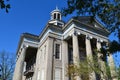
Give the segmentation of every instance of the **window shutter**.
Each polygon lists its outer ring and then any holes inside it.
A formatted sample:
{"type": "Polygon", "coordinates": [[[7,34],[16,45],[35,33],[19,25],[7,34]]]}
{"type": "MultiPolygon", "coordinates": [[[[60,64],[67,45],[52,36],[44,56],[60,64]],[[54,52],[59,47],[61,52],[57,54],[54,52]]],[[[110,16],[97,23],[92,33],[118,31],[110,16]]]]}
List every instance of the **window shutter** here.
{"type": "Polygon", "coordinates": [[[55,80],[61,80],[61,69],[55,69],[55,80]]]}
{"type": "Polygon", "coordinates": [[[60,59],[60,44],[56,44],[55,49],[55,57],[56,59],[60,59]]]}

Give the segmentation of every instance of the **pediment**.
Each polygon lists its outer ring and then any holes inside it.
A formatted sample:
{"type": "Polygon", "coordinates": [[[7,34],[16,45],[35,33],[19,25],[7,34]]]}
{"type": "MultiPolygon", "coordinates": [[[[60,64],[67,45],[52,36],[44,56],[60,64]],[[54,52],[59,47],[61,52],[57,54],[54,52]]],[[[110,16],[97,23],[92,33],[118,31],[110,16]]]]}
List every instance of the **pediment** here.
{"type": "Polygon", "coordinates": [[[109,33],[109,31],[104,27],[102,23],[101,23],[96,19],[89,16],[80,16],[78,17],[74,17],[73,19],[77,21],[81,24],[83,24],[87,26],[88,27],[95,28],[93,29],[105,31],[109,33]]]}
{"type": "Polygon", "coordinates": [[[95,19],[92,21],[90,20],[92,20],[91,17],[87,16],[81,16],[83,17],[79,16],[81,17],[74,17],[68,21],[68,23],[63,27],[63,31],[67,31],[65,30],[70,29],[68,28],[72,26],[70,25],[75,25],[72,27],[75,27],[85,31],[90,31],[96,34],[99,34],[107,37],[109,35],[109,31],[99,22],[95,19]]]}

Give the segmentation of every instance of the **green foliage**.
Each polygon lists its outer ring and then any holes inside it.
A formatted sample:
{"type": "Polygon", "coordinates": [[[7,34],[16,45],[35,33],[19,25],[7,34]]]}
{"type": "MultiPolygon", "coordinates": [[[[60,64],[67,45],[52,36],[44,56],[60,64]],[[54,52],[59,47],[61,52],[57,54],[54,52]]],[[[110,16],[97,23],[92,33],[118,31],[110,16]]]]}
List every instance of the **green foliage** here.
{"type": "Polygon", "coordinates": [[[106,63],[106,71],[107,77],[111,80],[111,76],[110,69],[109,65],[106,63]]]}
{"type": "Polygon", "coordinates": [[[120,51],[120,44],[116,41],[112,41],[109,46],[109,52],[112,53],[117,53],[115,52],[120,51]]]}
{"type": "Polygon", "coordinates": [[[99,49],[101,50],[97,52],[98,54],[98,52],[102,55],[101,59],[104,61],[107,61],[108,49],[107,51],[106,47],[103,47],[99,49]]]}
{"type": "Polygon", "coordinates": [[[91,69],[88,68],[87,63],[86,61],[82,61],[84,62],[80,62],[79,65],[73,64],[68,65],[67,70],[67,76],[71,76],[71,79],[73,80],[77,80],[75,78],[76,76],[80,76],[84,78],[84,80],[88,80],[89,79],[88,74],[90,71],[91,73],[91,69]]]}
{"type": "MultiPolygon", "coordinates": [[[[106,72],[108,73],[104,73],[104,72],[102,69],[101,71],[100,64],[97,59],[95,59],[91,61],[92,60],[88,58],[82,61],[78,62],[80,64],[69,64],[67,68],[67,76],[70,76],[71,78],[71,80],[76,80],[75,77],[78,76],[82,78],[82,80],[89,80],[90,77],[88,76],[92,75],[90,74],[94,72],[95,73],[99,75],[103,74],[102,75],[107,79],[107,75],[110,79],[110,73],[108,65],[105,65],[105,67],[107,71],[106,72]]],[[[98,57],[96,56],[95,56],[93,57],[98,57]]]]}
{"type": "MultiPolygon", "coordinates": [[[[108,46],[105,46],[101,48],[99,52],[103,54],[103,56],[109,55],[111,53],[112,54],[120,51],[120,43],[116,42],[118,41],[112,40],[114,41],[110,42],[108,46]]],[[[106,58],[105,58],[102,60],[106,60],[106,58]]]]}
{"type": "Polygon", "coordinates": [[[10,4],[4,2],[8,2],[10,0],[4,1],[5,0],[0,0],[0,7],[1,9],[5,9],[7,13],[10,11],[8,11],[10,8],[10,4]]]}
{"type": "MultiPolygon", "coordinates": [[[[103,47],[99,50],[95,49],[93,50],[95,54],[95,56],[94,54],[92,58],[90,55],[87,55],[86,59],[85,57],[84,60],[78,62],[78,64],[69,64],[67,68],[67,76],[71,76],[71,80],[77,80],[75,79],[76,77],[77,76],[78,76],[82,78],[82,80],[89,80],[90,77],[88,76],[92,75],[90,74],[94,72],[96,74],[100,76],[101,75],[102,75],[104,79],[109,80],[111,80],[111,76],[110,67],[107,62],[106,58],[108,54],[109,50],[110,49],[106,47],[108,46],[105,46],[103,47]],[[107,71],[104,71],[105,70],[107,71]]],[[[116,71],[120,72],[119,70],[116,71]]],[[[114,44],[115,46],[115,43],[114,44]]]]}
{"type": "Polygon", "coordinates": [[[118,78],[118,80],[120,80],[120,66],[117,70],[118,78]]]}
{"type": "Polygon", "coordinates": [[[96,18],[100,20],[110,32],[111,33],[115,33],[115,34],[119,39],[120,42],[120,0],[67,0],[67,7],[65,8],[63,8],[63,12],[64,16],[68,15],[69,14],[73,14],[71,13],[75,12],[78,14],[76,15],[85,16],[92,16],[92,18],[96,18]]]}

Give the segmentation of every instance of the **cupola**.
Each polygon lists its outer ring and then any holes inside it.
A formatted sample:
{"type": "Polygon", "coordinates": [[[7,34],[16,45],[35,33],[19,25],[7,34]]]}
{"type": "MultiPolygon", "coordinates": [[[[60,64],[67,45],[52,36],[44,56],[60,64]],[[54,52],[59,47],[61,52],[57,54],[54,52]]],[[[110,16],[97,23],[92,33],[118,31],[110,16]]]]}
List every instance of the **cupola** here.
{"type": "Polygon", "coordinates": [[[51,12],[51,20],[61,20],[61,13],[59,9],[58,8],[57,6],[56,9],[51,12]]]}
{"type": "Polygon", "coordinates": [[[60,26],[64,26],[64,22],[62,20],[62,15],[59,9],[58,8],[57,6],[56,9],[51,12],[51,21],[50,19],[49,23],[53,23],[52,24],[60,26]]]}

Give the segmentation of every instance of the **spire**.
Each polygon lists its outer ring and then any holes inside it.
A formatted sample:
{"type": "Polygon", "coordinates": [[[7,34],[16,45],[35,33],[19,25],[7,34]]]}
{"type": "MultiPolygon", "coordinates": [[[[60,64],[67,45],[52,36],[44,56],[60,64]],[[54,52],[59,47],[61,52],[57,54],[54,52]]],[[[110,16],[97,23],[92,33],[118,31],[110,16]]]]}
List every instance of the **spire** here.
{"type": "Polygon", "coordinates": [[[57,8],[50,13],[58,12],[61,13],[58,7],[58,6],[55,7],[57,8]]]}
{"type": "Polygon", "coordinates": [[[59,10],[58,7],[59,6],[56,6],[56,10],[59,10]]]}

